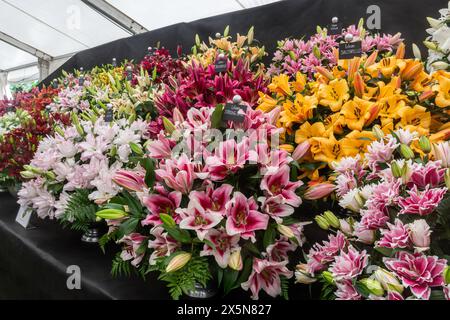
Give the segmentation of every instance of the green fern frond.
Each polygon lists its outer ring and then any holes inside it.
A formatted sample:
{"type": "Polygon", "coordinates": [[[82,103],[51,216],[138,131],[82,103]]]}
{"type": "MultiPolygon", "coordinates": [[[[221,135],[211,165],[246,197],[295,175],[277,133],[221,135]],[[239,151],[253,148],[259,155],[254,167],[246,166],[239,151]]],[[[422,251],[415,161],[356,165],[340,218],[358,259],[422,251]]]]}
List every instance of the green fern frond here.
{"type": "Polygon", "coordinates": [[[96,217],[95,214],[99,207],[88,198],[90,191],[85,189],[77,189],[71,195],[69,199],[68,203],[61,220],[64,226],[68,226],[72,229],[80,231],[86,231],[88,228],[90,223],[94,222],[96,217]]]}

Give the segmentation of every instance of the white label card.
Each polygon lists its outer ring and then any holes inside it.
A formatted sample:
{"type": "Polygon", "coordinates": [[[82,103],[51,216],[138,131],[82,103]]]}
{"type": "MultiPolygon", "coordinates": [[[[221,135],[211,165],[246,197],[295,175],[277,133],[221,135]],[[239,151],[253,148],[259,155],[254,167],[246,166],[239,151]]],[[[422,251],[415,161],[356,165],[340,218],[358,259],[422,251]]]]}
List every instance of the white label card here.
{"type": "Polygon", "coordinates": [[[20,225],[26,229],[28,228],[28,227],[32,212],[33,212],[32,208],[27,207],[25,206],[21,206],[19,210],[15,221],[20,224],[20,225]]]}

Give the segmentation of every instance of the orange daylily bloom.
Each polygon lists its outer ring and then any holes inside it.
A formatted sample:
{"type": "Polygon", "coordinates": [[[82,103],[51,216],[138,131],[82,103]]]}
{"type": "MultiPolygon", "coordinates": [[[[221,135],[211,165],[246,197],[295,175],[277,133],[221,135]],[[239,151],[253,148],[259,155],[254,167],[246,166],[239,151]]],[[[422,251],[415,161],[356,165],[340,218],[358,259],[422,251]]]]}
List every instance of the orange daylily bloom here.
{"type": "Polygon", "coordinates": [[[267,113],[271,111],[278,105],[278,101],[270,96],[265,94],[261,92],[258,93],[260,97],[258,102],[259,104],[257,108],[257,109],[267,113]]]}
{"type": "Polygon", "coordinates": [[[281,74],[277,76],[273,76],[272,83],[268,85],[268,89],[272,92],[278,94],[276,95],[285,96],[291,96],[292,92],[289,81],[289,76],[285,74],[281,74]]]}
{"type": "Polygon", "coordinates": [[[344,156],[349,156],[353,157],[360,153],[362,157],[367,150],[367,146],[371,144],[376,139],[374,135],[371,131],[360,131],[354,130],[348,134],[342,139],[340,140],[340,144],[342,148],[342,152],[344,156]]]}
{"type": "Polygon", "coordinates": [[[416,104],[413,108],[408,106],[401,108],[398,112],[400,116],[400,122],[396,125],[396,129],[400,127],[406,129],[410,131],[416,131],[420,133],[418,134],[424,135],[428,135],[431,122],[431,115],[429,111],[428,113],[426,108],[416,104]]]}
{"type": "Polygon", "coordinates": [[[380,108],[376,103],[368,101],[355,97],[355,99],[347,102],[343,105],[341,110],[341,114],[345,119],[345,123],[349,129],[361,131],[364,126],[371,123],[375,119],[378,114],[380,108]]]}
{"type": "Polygon", "coordinates": [[[312,126],[309,122],[305,122],[305,123],[301,125],[297,131],[295,133],[295,142],[298,144],[313,137],[322,137],[326,136],[327,131],[323,123],[321,122],[317,122],[312,124],[312,126]]]}
{"type": "Polygon", "coordinates": [[[438,82],[439,83],[433,86],[433,90],[437,92],[437,94],[435,98],[435,102],[436,106],[443,108],[450,107],[450,77],[446,77],[443,75],[441,75],[437,77],[438,82]]]}
{"type": "Polygon", "coordinates": [[[286,128],[290,129],[294,123],[298,123],[300,124],[313,117],[313,112],[317,105],[317,98],[314,96],[304,96],[298,93],[294,101],[288,100],[283,104],[283,110],[280,114],[280,123],[283,123],[286,128]]]}
{"type": "Polygon", "coordinates": [[[342,151],[342,147],[339,141],[337,141],[333,134],[328,137],[314,137],[310,139],[311,147],[311,152],[313,156],[314,160],[318,161],[327,162],[330,166],[332,162],[338,160],[343,156],[342,151]]]}

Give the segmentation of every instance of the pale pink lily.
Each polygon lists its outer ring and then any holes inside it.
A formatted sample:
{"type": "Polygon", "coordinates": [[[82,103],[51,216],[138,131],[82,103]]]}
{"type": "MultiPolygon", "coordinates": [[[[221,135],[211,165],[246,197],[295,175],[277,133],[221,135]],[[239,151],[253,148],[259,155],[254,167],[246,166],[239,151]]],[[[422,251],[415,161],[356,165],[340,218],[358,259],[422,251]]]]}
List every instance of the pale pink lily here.
{"type": "Polygon", "coordinates": [[[280,276],[284,276],[289,279],[293,276],[293,272],[289,270],[286,266],[289,262],[287,260],[280,262],[263,259],[254,258],[253,265],[253,269],[247,281],[241,284],[241,287],[246,290],[250,289],[252,293],[252,299],[258,299],[260,289],[264,290],[270,297],[275,297],[281,294],[281,281],[280,276]]]}
{"type": "Polygon", "coordinates": [[[334,279],[337,281],[346,280],[350,280],[356,277],[361,274],[368,263],[368,256],[365,250],[360,252],[349,245],[347,252],[341,251],[340,255],[336,256],[333,263],[331,264],[330,269],[334,279]]]}
{"type": "Polygon", "coordinates": [[[266,248],[267,256],[268,260],[281,262],[282,261],[288,260],[288,252],[295,251],[297,247],[297,246],[291,243],[286,237],[283,237],[273,243],[266,248]]]}
{"type": "Polygon", "coordinates": [[[255,236],[255,230],[265,230],[268,224],[269,216],[258,211],[258,206],[256,202],[252,197],[248,199],[241,192],[235,192],[232,200],[229,201],[226,206],[227,218],[226,225],[226,229],[229,235],[233,235],[240,234],[243,239],[251,239],[252,243],[256,241],[255,236]]]}
{"type": "Polygon", "coordinates": [[[300,187],[304,183],[301,181],[293,182],[289,181],[290,167],[284,164],[276,173],[269,175],[265,175],[261,182],[261,190],[266,191],[268,195],[273,196],[281,195],[285,199],[285,203],[289,204],[297,208],[302,202],[301,198],[295,193],[296,189],[300,187]]]}
{"type": "Polygon", "coordinates": [[[328,241],[323,241],[323,244],[316,243],[311,249],[308,254],[307,258],[307,264],[308,272],[314,275],[315,272],[320,271],[326,268],[328,263],[332,262],[335,256],[339,254],[341,250],[347,246],[347,241],[345,235],[339,231],[338,231],[336,235],[329,235],[328,241]]]}
{"type": "Polygon", "coordinates": [[[432,188],[430,189],[428,185],[423,191],[419,191],[415,184],[412,189],[408,191],[409,197],[399,199],[399,205],[401,209],[399,214],[415,214],[423,216],[428,215],[434,211],[437,207],[443,198],[445,193],[447,192],[447,188],[432,188]]]}
{"type": "Polygon", "coordinates": [[[239,235],[229,236],[223,227],[217,230],[215,229],[210,229],[206,235],[205,239],[211,242],[215,247],[212,247],[205,243],[203,250],[200,252],[200,256],[206,256],[213,255],[218,265],[222,268],[226,268],[228,264],[230,257],[232,251],[239,248],[238,244],[240,237],[239,235]]]}
{"type": "Polygon", "coordinates": [[[394,223],[395,224],[387,223],[388,229],[381,229],[382,238],[376,243],[376,246],[389,248],[391,249],[404,248],[408,247],[410,243],[409,238],[409,233],[407,225],[404,225],[400,219],[396,219],[394,223]]]}
{"type": "Polygon", "coordinates": [[[172,149],[175,145],[175,143],[167,138],[166,138],[164,134],[160,133],[157,140],[153,140],[148,144],[147,149],[149,151],[149,155],[151,158],[158,159],[170,159],[172,155],[172,149]]]}
{"type": "Polygon", "coordinates": [[[262,212],[268,214],[272,218],[278,223],[282,223],[283,219],[282,218],[292,215],[294,212],[294,208],[291,206],[285,203],[285,199],[281,194],[276,196],[272,197],[265,198],[267,197],[259,197],[258,200],[261,204],[261,208],[262,212]]]}
{"type": "Polygon", "coordinates": [[[120,256],[124,261],[132,260],[131,263],[133,266],[137,266],[142,260],[144,256],[145,252],[138,254],[137,252],[140,246],[142,245],[143,241],[148,238],[138,233],[132,233],[117,241],[120,243],[124,243],[124,246],[120,256]]]}
{"type": "Polygon", "coordinates": [[[160,227],[156,227],[151,230],[151,234],[156,238],[148,242],[148,248],[153,249],[152,253],[149,260],[150,265],[154,265],[157,259],[161,257],[169,256],[179,248],[180,244],[175,240],[169,236],[167,232],[164,232],[164,228],[160,227]]]}

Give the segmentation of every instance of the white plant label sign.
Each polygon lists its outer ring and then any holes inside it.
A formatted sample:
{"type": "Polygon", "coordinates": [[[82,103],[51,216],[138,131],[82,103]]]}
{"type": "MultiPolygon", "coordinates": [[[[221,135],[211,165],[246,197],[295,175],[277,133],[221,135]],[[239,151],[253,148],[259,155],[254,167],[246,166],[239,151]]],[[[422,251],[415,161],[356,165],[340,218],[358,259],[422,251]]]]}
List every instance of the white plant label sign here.
{"type": "Polygon", "coordinates": [[[33,212],[32,208],[30,208],[26,206],[21,206],[16,217],[16,222],[26,229],[28,228],[28,227],[32,212],[33,212]]]}

